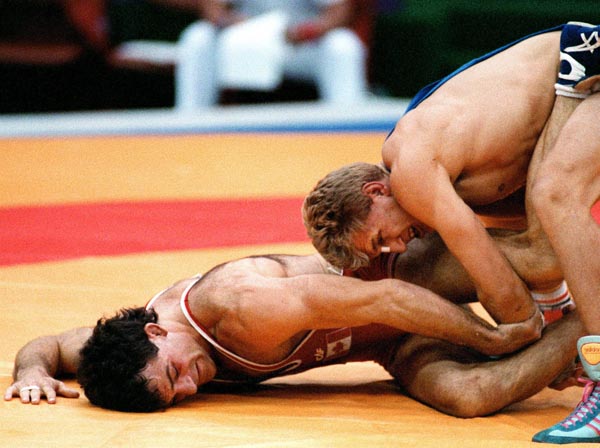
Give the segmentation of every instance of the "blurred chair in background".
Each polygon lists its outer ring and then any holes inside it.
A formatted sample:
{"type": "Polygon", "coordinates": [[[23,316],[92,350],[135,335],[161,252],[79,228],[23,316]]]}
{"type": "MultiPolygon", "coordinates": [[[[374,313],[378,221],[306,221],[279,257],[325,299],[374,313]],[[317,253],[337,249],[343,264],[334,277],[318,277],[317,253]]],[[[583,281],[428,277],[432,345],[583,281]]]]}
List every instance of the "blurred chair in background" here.
{"type": "Polygon", "coordinates": [[[178,110],[191,111],[208,107],[218,103],[221,92],[228,89],[271,91],[277,88],[283,79],[312,83],[316,85],[319,97],[328,103],[351,104],[363,100],[367,90],[367,46],[351,27],[361,22],[361,37],[368,38],[369,29],[364,17],[372,18],[371,0],[299,0],[287,1],[239,0],[228,2],[216,0],[108,0],[108,13],[111,25],[111,41],[116,44],[109,59],[113,65],[135,67],[143,69],[175,69],[175,106],[178,110]]]}

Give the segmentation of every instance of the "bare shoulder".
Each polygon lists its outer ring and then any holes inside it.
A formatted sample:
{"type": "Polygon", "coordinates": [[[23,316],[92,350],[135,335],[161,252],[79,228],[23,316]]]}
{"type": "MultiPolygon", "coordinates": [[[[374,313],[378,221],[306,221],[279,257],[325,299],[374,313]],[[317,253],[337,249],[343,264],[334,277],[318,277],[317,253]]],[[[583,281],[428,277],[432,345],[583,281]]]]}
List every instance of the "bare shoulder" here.
{"type": "Polygon", "coordinates": [[[317,255],[300,256],[268,254],[248,257],[232,261],[219,265],[207,273],[192,293],[202,298],[202,308],[210,307],[216,315],[221,316],[238,313],[242,307],[248,306],[245,312],[255,312],[259,310],[261,304],[266,304],[271,296],[283,293],[285,280],[289,278],[310,274],[322,273],[326,272],[326,265],[323,259],[317,255]]]}
{"type": "Polygon", "coordinates": [[[272,278],[281,277],[291,277],[308,274],[323,273],[327,272],[327,264],[319,254],[306,255],[266,254],[252,256],[229,262],[214,269],[210,274],[215,277],[249,277],[259,276],[272,278]]]}
{"type": "Polygon", "coordinates": [[[196,316],[205,326],[214,328],[219,342],[242,356],[261,362],[273,361],[270,356],[278,360],[281,355],[278,350],[284,344],[284,353],[288,352],[287,341],[300,331],[299,325],[303,318],[302,312],[298,312],[298,302],[295,298],[299,288],[295,279],[303,279],[302,274],[312,273],[323,268],[316,257],[306,256],[272,255],[260,255],[241,259],[229,262],[210,271],[193,292],[202,304],[195,309],[196,316]]]}
{"type": "Polygon", "coordinates": [[[473,139],[476,132],[464,132],[468,129],[476,127],[479,119],[475,109],[461,99],[456,97],[450,88],[445,91],[437,93],[401,118],[394,131],[383,145],[382,152],[383,163],[391,170],[392,188],[401,190],[404,186],[408,190],[415,190],[415,186],[421,185],[424,179],[432,179],[433,172],[441,172],[447,178],[456,179],[463,171],[472,158],[473,139]]]}
{"type": "Polygon", "coordinates": [[[449,91],[441,96],[437,94],[421,103],[414,109],[405,114],[397,123],[394,130],[383,144],[382,153],[383,160],[386,166],[393,168],[395,160],[401,164],[405,161],[424,154],[435,154],[441,151],[442,147],[449,143],[447,139],[450,128],[462,114],[465,107],[463,102],[454,99],[453,92],[449,91]]]}

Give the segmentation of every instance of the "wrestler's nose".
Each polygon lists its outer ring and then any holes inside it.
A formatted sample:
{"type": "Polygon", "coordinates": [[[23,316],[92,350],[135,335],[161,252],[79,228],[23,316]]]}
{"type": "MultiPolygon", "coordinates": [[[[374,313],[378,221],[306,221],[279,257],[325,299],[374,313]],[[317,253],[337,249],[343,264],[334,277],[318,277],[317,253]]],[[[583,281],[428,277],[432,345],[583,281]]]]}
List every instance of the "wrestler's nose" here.
{"type": "Polygon", "coordinates": [[[185,375],[180,378],[177,384],[175,397],[176,401],[180,401],[188,396],[193,395],[197,393],[197,386],[193,380],[190,375],[185,375]]]}

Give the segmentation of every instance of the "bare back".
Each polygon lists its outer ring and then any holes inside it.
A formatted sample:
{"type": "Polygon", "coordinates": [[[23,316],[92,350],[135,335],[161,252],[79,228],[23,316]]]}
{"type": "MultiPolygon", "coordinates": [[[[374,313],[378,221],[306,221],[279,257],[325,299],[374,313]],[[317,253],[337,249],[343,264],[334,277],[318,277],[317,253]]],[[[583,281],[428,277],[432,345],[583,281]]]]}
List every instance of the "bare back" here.
{"type": "Polygon", "coordinates": [[[539,34],[521,41],[460,72],[448,80],[401,119],[382,149],[383,161],[390,170],[390,185],[394,198],[409,216],[437,231],[448,247],[473,279],[481,302],[496,321],[505,323],[525,320],[537,311],[527,288],[487,233],[476,215],[478,207],[497,204],[525,185],[529,166],[537,141],[541,136],[554,104],[554,87],[559,65],[560,31],[539,34]]]}
{"type": "Polygon", "coordinates": [[[554,84],[559,62],[559,44],[560,32],[552,32],[527,39],[490,58],[471,67],[452,78],[398,122],[396,129],[384,145],[382,155],[386,166],[400,169],[411,166],[416,153],[422,153],[424,157],[435,160],[446,169],[458,195],[470,206],[490,204],[511,194],[525,184],[528,165],[535,146],[554,104],[554,84]]]}

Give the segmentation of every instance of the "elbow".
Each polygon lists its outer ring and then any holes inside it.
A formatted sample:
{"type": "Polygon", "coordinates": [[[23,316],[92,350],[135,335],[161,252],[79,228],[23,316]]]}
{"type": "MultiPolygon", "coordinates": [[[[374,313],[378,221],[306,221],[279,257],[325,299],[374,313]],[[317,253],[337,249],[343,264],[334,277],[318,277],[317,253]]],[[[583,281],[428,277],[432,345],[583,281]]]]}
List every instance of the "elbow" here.
{"type": "Polygon", "coordinates": [[[577,161],[573,160],[557,161],[553,163],[547,161],[541,164],[538,173],[535,178],[530,187],[533,208],[543,225],[546,222],[554,220],[562,214],[557,212],[563,211],[570,204],[581,201],[585,193],[585,187],[586,183],[585,179],[595,178],[595,174],[590,176],[583,172],[578,168],[577,161]],[[578,178],[580,182],[574,183],[569,180],[578,178]]]}

